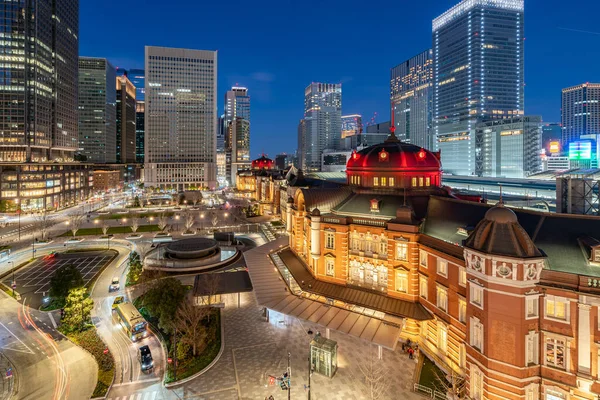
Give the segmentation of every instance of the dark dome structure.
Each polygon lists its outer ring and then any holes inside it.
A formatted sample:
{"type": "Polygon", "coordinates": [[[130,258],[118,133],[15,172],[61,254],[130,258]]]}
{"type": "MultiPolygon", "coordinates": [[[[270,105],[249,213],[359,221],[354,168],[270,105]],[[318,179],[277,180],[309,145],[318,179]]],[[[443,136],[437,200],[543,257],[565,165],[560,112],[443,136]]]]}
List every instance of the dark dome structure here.
{"type": "Polygon", "coordinates": [[[477,225],[465,242],[466,247],[489,254],[520,258],[541,257],[542,255],[522,226],[518,222],[518,218],[514,212],[500,204],[489,209],[486,213],[484,217],[477,225]]]}
{"type": "Polygon", "coordinates": [[[414,145],[402,142],[392,133],[385,142],[371,146],[353,153],[347,163],[346,169],[348,184],[356,186],[378,188],[422,188],[432,186],[441,186],[441,170],[440,153],[430,151],[414,145]]]}

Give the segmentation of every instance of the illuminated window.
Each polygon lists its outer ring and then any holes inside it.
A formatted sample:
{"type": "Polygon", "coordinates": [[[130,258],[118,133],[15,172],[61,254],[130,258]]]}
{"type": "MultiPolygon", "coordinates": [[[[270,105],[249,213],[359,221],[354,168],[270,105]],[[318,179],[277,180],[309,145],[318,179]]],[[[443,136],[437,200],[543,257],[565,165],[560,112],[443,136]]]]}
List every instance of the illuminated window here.
{"type": "Polygon", "coordinates": [[[438,344],[438,350],[444,355],[447,351],[447,327],[443,324],[439,322],[438,323],[438,330],[437,334],[438,344]]]}
{"type": "Polygon", "coordinates": [[[467,268],[459,266],[459,275],[458,282],[460,286],[466,287],[467,278],[466,269],[467,268]]]}
{"type": "Polygon", "coordinates": [[[448,264],[447,261],[437,258],[437,273],[445,277],[447,277],[448,264]]]}
{"type": "Polygon", "coordinates": [[[361,178],[360,175],[358,176],[357,177],[357,183],[359,186],[361,182],[361,178]]]}
{"type": "Polygon", "coordinates": [[[483,325],[477,317],[471,317],[470,322],[470,345],[475,348],[482,352],[483,352],[483,325]]]}
{"type": "Polygon", "coordinates": [[[420,250],[419,262],[421,266],[427,268],[428,261],[427,256],[428,256],[426,252],[422,250],[420,250]]]}
{"type": "Polygon", "coordinates": [[[373,200],[370,200],[370,211],[375,212],[379,212],[379,200],[375,199],[371,199],[373,200]]]}
{"type": "Polygon", "coordinates": [[[408,244],[406,243],[396,243],[396,260],[403,261],[407,261],[408,244]]]}
{"type": "Polygon", "coordinates": [[[334,242],[335,234],[332,232],[326,232],[325,235],[325,247],[328,249],[334,249],[334,242]]]}
{"type": "Polygon", "coordinates": [[[423,177],[419,177],[419,187],[423,187],[423,183],[424,183],[423,177]]]}
{"type": "Polygon", "coordinates": [[[564,321],[568,320],[568,307],[569,303],[566,299],[562,299],[551,296],[547,296],[545,303],[545,317],[548,318],[558,319],[564,321]]]}
{"type": "Polygon", "coordinates": [[[483,399],[483,380],[481,372],[477,367],[471,369],[470,383],[471,387],[470,393],[472,400],[479,400],[483,399]]]}
{"type": "Polygon", "coordinates": [[[391,187],[395,186],[394,179],[394,177],[390,177],[389,180],[389,186],[391,187]]]}
{"type": "Polygon", "coordinates": [[[387,178],[385,177],[381,177],[381,186],[387,186],[387,178]]]}
{"type": "Polygon", "coordinates": [[[413,177],[411,181],[411,185],[412,187],[416,187],[417,185],[417,178],[415,177],[413,177]]]}
{"type": "Polygon", "coordinates": [[[396,278],[395,282],[396,286],[396,291],[400,292],[407,293],[408,281],[408,271],[407,271],[400,269],[396,271],[396,278]]]}
{"type": "Polygon", "coordinates": [[[439,286],[438,285],[437,290],[436,303],[437,307],[444,311],[447,311],[448,298],[447,289],[443,287],[439,286]]]}
{"type": "Polygon", "coordinates": [[[419,296],[425,299],[429,298],[428,297],[428,285],[427,278],[423,276],[420,276],[419,283],[419,296]]]}
{"type": "Polygon", "coordinates": [[[379,179],[378,177],[374,177],[373,183],[374,181],[374,186],[379,186],[379,179]]]}
{"type": "Polygon", "coordinates": [[[334,276],[335,268],[335,259],[333,258],[326,258],[326,275],[329,276],[334,276]]]}
{"type": "Polygon", "coordinates": [[[539,333],[532,331],[525,337],[526,345],[526,365],[531,365],[531,364],[535,365],[539,363],[539,333]]]}
{"type": "Polygon", "coordinates": [[[461,323],[465,323],[466,321],[466,314],[467,308],[466,301],[462,299],[459,299],[459,307],[458,318],[461,323]]]}
{"type": "Polygon", "coordinates": [[[551,366],[564,369],[566,364],[565,363],[565,350],[566,348],[564,339],[553,338],[547,337],[545,342],[546,346],[545,352],[546,356],[546,364],[551,366]]]}
{"type": "Polygon", "coordinates": [[[470,285],[470,303],[477,306],[478,307],[483,309],[483,288],[472,283],[470,285]]]}
{"type": "Polygon", "coordinates": [[[425,186],[430,186],[431,183],[430,178],[431,177],[426,177],[425,182],[425,186]]]}
{"type": "Polygon", "coordinates": [[[539,317],[539,300],[537,296],[529,296],[527,297],[526,298],[526,319],[535,318],[539,317]]]}

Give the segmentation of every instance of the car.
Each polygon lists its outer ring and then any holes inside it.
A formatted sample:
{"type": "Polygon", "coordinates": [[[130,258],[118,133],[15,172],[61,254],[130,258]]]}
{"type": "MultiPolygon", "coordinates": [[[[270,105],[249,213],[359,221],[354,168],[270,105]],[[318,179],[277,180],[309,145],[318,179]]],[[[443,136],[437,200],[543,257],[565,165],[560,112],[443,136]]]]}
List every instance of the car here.
{"type": "Polygon", "coordinates": [[[153,369],[153,360],[150,349],[148,345],[143,346],[139,347],[138,352],[138,361],[140,362],[141,370],[144,371],[148,371],[153,369]]]}
{"type": "Polygon", "coordinates": [[[116,291],[118,291],[120,288],[119,277],[113,277],[111,283],[109,287],[109,292],[116,291]]]}
{"type": "Polygon", "coordinates": [[[123,303],[125,300],[124,296],[116,296],[114,300],[112,306],[112,310],[115,310],[117,307],[117,305],[123,303]]]}

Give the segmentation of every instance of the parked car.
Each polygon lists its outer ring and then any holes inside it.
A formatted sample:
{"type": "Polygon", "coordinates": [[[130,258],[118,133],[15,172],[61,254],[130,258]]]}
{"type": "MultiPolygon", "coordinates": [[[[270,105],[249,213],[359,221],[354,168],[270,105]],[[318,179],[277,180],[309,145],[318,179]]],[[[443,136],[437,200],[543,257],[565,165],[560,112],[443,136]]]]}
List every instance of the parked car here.
{"type": "Polygon", "coordinates": [[[116,291],[118,291],[120,288],[119,278],[117,277],[113,277],[111,283],[109,287],[109,292],[116,291]]]}
{"type": "Polygon", "coordinates": [[[147,371],[153,369],[153,360],[149,346],[146,345],[141,347],[138,350],[138,360],[140,363],[142,372],[143,371],[147,371]]]}
{"type": "Polygon", "coordinates": [[[123,303],[125,299],[124,296],[117,296],[113,302],[112,306],[112,310],[115,310],[117,307],[117,305],[123,303]]]}

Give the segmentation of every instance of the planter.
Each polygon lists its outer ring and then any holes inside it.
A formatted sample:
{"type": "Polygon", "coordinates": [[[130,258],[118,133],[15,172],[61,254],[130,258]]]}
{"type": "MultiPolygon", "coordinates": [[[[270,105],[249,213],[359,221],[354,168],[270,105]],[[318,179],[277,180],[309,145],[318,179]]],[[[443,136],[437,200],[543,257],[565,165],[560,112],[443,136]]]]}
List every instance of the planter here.
{"type": "Polygon", "coordinates": [[[187,231],[182,233],[182,236],[191,236],[196,235],[197,232],[195,231],[187,231]]]}
{"type": "Polygon", "coordinates": [[[68,240],[64,243],[72,244],[70,243],[79,243],[85,240],[84,238],[73,238],[68,240]]]}
{"type": "Polygon", "coordinates": [[[142,238],[144,236],[141,234],[134,234],[127,236],[126,239],[130,240],[134,240],[142,238]]]}
{"type": "Polygon", "coordinates": [[[35,246],[43,246],[53,243],[53,240],[49,240],[47,241],[39,241],[35,243],[35,246]]]}

